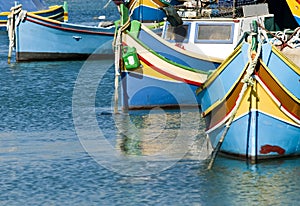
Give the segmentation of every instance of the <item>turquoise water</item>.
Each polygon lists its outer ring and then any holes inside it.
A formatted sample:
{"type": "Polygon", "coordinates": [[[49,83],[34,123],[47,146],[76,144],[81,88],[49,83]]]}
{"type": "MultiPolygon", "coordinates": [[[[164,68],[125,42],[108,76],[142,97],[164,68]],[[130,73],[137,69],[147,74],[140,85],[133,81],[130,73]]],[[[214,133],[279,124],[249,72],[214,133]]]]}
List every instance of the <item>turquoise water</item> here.
{"type": "MultiPolygon", "coordinates": [[[[114,60],[94,61],[63,61],[17,63],[7,64],[7,37],[2,33],[0,37],[0,183],[0,205],[196,205],[298,205],[300,200],[300,159],[275,160],[254,165],[249,165],[242,161],[234,160],[218,157],[212,170],[208,171],[206,157],[209,152],[203,131],[204,123],[196,111],[164,111],[158,108],[155,110],[124,113],[119,109],[119,114],[113,114],[114,82],[114,60]]],[[[96,16],[106,2],[75,0],[69,2],[70,21],[76,18],[80,22],[87,22],[87,15],[96,16]]],[[[53,0],[49,0],[50,4],[57,3],[53,0]]]]}

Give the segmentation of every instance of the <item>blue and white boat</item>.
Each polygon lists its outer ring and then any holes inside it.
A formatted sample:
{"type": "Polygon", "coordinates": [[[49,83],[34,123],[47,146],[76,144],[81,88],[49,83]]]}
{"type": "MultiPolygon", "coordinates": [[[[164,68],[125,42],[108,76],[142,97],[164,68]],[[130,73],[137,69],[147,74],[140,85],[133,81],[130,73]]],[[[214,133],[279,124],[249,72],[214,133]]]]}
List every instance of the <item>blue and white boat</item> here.
{"type": "Polygon", "coordinates": [[[266,37],[263,41],[257,36],[257,32],[253,31],[247,41],[243,41],[227,59],[221,64],[219,68],[210,75],[205,83],[197,91],[201,103],[202,115],[205,119],[206,123],[206,132],[215,150],[214,155],[219,151],[223,154],[238,158],[242,158],[254,163],[262,159],[266,159],[300,155],[300,73],[299,62],[293,62],[287,52],[282,50],[284,46],[289,45],[295,48],[289,53],[295,55],[299,58],[300,54],[300,50],[296,48],[300,42],[286,42],[283,44],[275,46],[273,42],[279,41],[269,41],[266,37]]]}
{"type": "Polygon", "coordinates": [[[16,60],[19,61],[46,60],[63,60],[70,59],[81,60],[87,58],[93,54],[93,58],[113,58],[113,52],[112,45],[115,29],[113,24],[109,24],[107,27],[89,26],[61,22],[38,16],[31,13],[27,13],[24,15],[20,15],[17,17],[24,17],[18,21],[15,32],[15,42],[16,60]]]}
{"type": "Polygon", "coordinates": [[[254,19],[258,19],[263,23],[266,19],[273,18],[270,14],[240,18],[222,18],[213,20],[207,19],[188,20],[184,19],[182,27],[186,32],[182,42],[188,46],[197,45],[193,52],[176,45],[177,41],[169,38],[177,34],[170,31],[173,29],[168,23],[163,34],[164,38],[160,37],[138,21],[128,19],[123,15],[128,13],[122,9],[127,8],[121,5],[122,21],[121,38],[124,49],[131,48],[129,52],[136,51],[136,57],[131,69],[128,65],[121,64],[120,69],[122,84],[121,95],[123,99],[122,104],[123,108],[128,109],[144,109],[156,107],[164,107],[173,108],[181,106],[198,107],[199,103],[198,98],[195,93],[195,88],[205,82],[207,76],[220,65],[227,55],[231,53],[241,37],[244,35],[243,31],[250,28],[250,22],[254,19]],[[193,73],[202,73],[201,79],[193,73]],[[168,69],[174,67],[169,64],[176,65],[176,69],[172,70],[168,69]],[[188,78],[186,74],[182,73],[188,73],[192,79],[188,78]],[[189,87],[189,93],[186,91],[189,87]],[[212,35],[207,36],[208,33],[212,35]]]}

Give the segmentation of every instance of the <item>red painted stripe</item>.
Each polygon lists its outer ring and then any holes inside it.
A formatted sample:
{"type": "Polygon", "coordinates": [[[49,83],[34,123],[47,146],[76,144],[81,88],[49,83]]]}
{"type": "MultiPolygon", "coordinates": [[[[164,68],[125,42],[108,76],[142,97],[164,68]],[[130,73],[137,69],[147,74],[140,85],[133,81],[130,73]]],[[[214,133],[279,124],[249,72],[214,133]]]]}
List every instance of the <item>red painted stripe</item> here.
{"type": "MultiPolygon", "coordinates": [[[[255,73],[260,79],[267,88],[272,95],[280,102],[281,106],[282,107],[290,114],[294,117],[294,118],[299,119],[299,115],[298,117],[297,114],[292,111],[285,105],[283,103],[278,96],[274,90],[274,88],[270,87],[268,83],[269,82],[264,81],[263,75],[262,77],[260,73],[255,72],[255,73]]],[[[273,77],[270,76],[272,75],[269,75],[275,83],[276,85],[277,83],[278,87],[282,88],[278,85],[277,81],[275,81],[273,77]]],[[[287,96],[292,99],[288,94],[287,96]]]]}
{"type": "Polygon", "coordinates": [[[62,27],[62,25],[60,24],[56,24],[49,22],[51,23],[44,22],[40,22],[43,20],[36,20],[32,17],[27,16],[26,19],[27,20],[34,23],[48,27],[53,28],[60,30],[71,31],[80,33],[97,34],[101,35],[114,36],[114,33],[104,32],[99,32],[84,30],[69,28],[62,27]]]}
{"type": "MultiPolygon", "coordinates": [[[[226,121],[228,121],[228,120],[230,117],[228,116],[234,109],[236,107],[236,104],[233,105],[233,107],[232,107],[230,109],[226,111],[225,115],[223,116],[223,118],[220,119],[218,122],[215,123],[216,124],[210,125],[209,127],[206,128],[206,131],[207,131],[213,128],[213,127],[216,127],[216,125],[220,124],[221,122],[224,122],[224,125],[226,121]],[[227,120],[225,121],[226,118],[227,120]]],[[[235,102],[236,102],[239,96],[237,96],[237,98],[235,99],[235,102]]],[[[207,114],[211,115],[211,112],[207,114]]],[[[204,118],[208,115],[204,116],[204,118]]],[[[240,91],[239,92],[240,92],[240,91]]]]}
{"type": "Polygon", "coordinates": [[[186,79],[180,77],[169,73],[155,66],[144,58],[142,56],[138,55],[140,60],[142,60],[144,62],[150,67],[156,71],[164,75],[174,79],[188,84],[197,86],[201,86],[203,83],[193,81],[186,79]]]}

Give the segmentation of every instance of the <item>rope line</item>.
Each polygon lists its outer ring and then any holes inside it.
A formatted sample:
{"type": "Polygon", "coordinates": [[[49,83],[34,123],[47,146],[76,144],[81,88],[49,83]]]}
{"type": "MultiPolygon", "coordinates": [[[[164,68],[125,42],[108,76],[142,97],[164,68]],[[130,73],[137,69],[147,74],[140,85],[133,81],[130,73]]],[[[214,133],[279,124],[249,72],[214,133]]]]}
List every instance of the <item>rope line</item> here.
{"type": "Polygon", "coordinates": [[[15,6],[10,9],[10,13],[8,16],[7,27],[9,42],[8,60],[8,64],[10,64],[11,60],[11,57],[13,48],[15,48],[15,31],[16,27],[20,24],[21,20],[22,22],[26,16],[27,12],[28,11],[22,10],[22,6],[21,4],[15,6]]]}
{"type": "Polygon", "coordinates": [[[253,76],[254,71],[258,61],[258,59],[261,53],[261,49],[262,47],[260,42],[259,41],[257,51],[254,58],[252,58],[253,51],[251,50],[251,46],[249,46],[248,56],[249,62],[249,64],[246,70],[246,73],[244,77],[241,81],[243,84],[243,86],[240,92],[236,101],[235,106],[233,110],[229,119],[225,125],[225,129],[216,147],[213,152],[212,157],[208,165],[208,169],[210,170],[212,168],[214,161],[221,146],[230,127],[233,121],[239,107],[243,98],[248,87],[253,85],[254,84],[252,74],[253,76]]]}
{"type": "MultiPolygon", "coordinates": [[[[115,58],[115,82],[114,103],[114,113],[118,113],[118,92],[119,82],[120,70],[122,47],[122,32],[126,30],[130,24],[130,19],[133,12],[133,10],[128,17],[127,21],[119,28],[118,27],[117,29],[118,25],[116,25],[117,32],[115,32],[114,40],[113,42],[114,46],[115,58]]],[[[137,0],[135,0],[134,4],[136,4],[137,0]]]]}

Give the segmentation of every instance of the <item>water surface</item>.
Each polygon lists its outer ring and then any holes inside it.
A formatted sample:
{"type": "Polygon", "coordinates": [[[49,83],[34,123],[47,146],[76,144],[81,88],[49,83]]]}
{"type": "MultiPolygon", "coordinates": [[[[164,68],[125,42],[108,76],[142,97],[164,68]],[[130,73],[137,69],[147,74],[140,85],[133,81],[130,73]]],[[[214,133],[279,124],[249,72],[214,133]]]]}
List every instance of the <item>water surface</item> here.
{"type": "MultiPolygon", "coordinates": [[[[205,158],[208,154],[204,131],[204,122],[199,117],[198,111],[164,111],[160,109],[128,113],[113,114],[114,76],[113,60],[93,61],[62,61],[17,63],[7,64],[8,38],[1,33],[0,38],[0,183],[0,205],[210,205],[298,205],[300,184],[300,159],[287,159],[264,162],[257,165],[249,165],[242,161],[218,157],[212,170],[208,171],[205,158]],[[74,98],[74,92],[81,86],[91,93],[77,92],[74,98]],[[89,79],[80,79],[83,70],[89,79]],[[86,116],[91,110],[94,115],[86,116]],[[91,89],[96,85],[96,93],[91,89]],[[89,100],[95,101],[91,107],[89,100]],[[93,124],[95,120],[97,124],[97,130],[93,124]],[[88,120],[92,124],[85,124],[88,120]],[[99,135],[100,130],[104,136],[99,135]]],[[[87,16],[95,16],[105,11],[99,9],[107,2],[75,0],[69,2],[70,20],[78,20],[78,22],[89,22],[87,16]]],[[[57,2],[53,0],[47,0],[52,4],[57,2]]]]}

